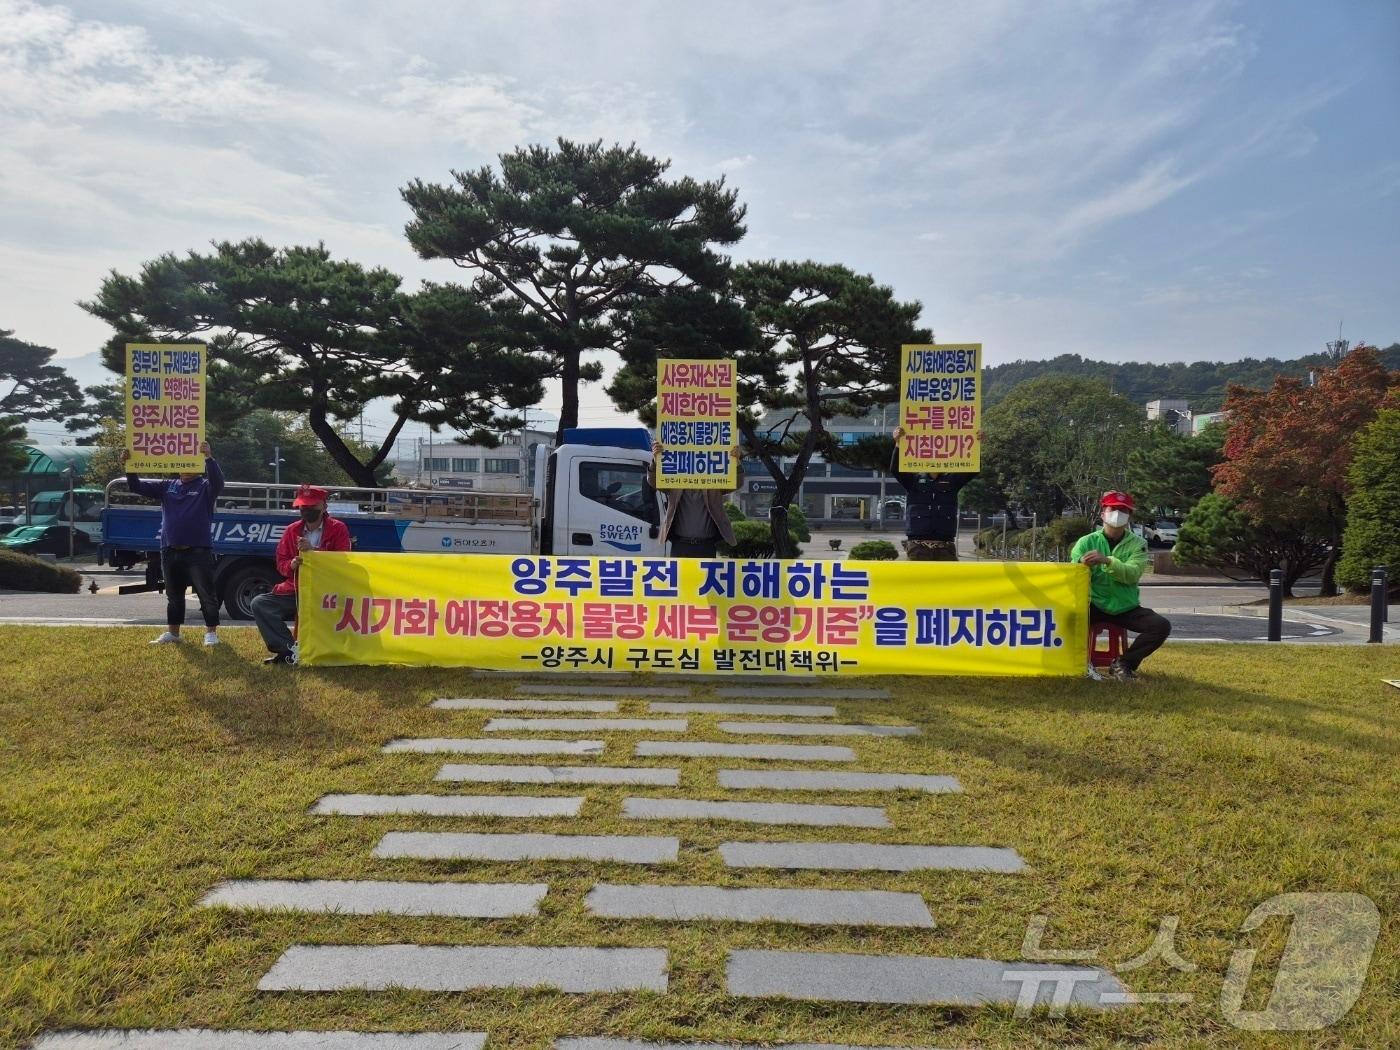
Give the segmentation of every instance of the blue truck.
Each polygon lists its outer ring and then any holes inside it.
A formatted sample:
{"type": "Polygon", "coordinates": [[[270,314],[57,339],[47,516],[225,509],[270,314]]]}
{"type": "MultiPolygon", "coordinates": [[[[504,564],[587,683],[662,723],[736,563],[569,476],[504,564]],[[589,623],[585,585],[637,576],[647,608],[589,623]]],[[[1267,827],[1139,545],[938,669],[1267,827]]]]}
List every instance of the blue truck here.
{"type": "MultiPolygon", "coordinates": [[[[465,554],[665,555],[659,536],[660,506],[649,480],[650,434],[639,428],[580,428],[566,431],[563,446],[538,448],[535,490],[530,493],[498,493],[437,489],[371,489],[325,486],[331,493],[328,512],[348,525],[354,550],[368,552],[429,552],[465,554]]],[[[229,481],[220,496],[211,530],[215,589],[230,618],[249,619],[251,599],[280,581],[274,558],[277,542],[296,515],[290,506],[298,486],[229,481]]],[[[126,568],[145,562],[146,583],[121,587],[121,594],[162,589],[158,506],[128,492],[124,478],[108,483],[101,518],[100,563],[126,568]]]]}

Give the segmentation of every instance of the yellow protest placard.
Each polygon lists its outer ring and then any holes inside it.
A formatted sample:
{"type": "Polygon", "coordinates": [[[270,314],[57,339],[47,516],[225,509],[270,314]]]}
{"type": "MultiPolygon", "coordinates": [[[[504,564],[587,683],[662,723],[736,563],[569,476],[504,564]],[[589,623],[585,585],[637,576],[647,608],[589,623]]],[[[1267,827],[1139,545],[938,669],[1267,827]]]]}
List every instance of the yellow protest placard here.
{"type": "Polygon", "coordinates": [[[982,344],[904,345],[901,349],[900,424],[904,432],[898,448],[900,471],[915,473],[960,473],[980,471],[981,384],[982,344]]]}
{"type": "Polygon", "coordinates": [[[1087,660],[1088,569],[1082,565],[1054,563],[923,563],[571,557],[317,552],[306,556],[299,576],[299,660],[309,665],[398,664],[551,671],[592,670],[793,675],[1083,675],[1087,660]]]}
{"type": "Polygon", "coordinates": [[[205,440],[205,405],[206,349],[202,344],[127,344],[126,417],[127,448],[131,454],[126,467],[130,472],[203,472],[205,458],[199,454],[199,444],[205,440]]]}
{"type": "Polygon", "coordinates": [[[657,363],[657,406],[658,440],[662,447],[657,473],[658,488],[735,490],[738,466],[731,451],[738,443],[737,416],[737,369],[734,360],[661,359],[657,363]]]}

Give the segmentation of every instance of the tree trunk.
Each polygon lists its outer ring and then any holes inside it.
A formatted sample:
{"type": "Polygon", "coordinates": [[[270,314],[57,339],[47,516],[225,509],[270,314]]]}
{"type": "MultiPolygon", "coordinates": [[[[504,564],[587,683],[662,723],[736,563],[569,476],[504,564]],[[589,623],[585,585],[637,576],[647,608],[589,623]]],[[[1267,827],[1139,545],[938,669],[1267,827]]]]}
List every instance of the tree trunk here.
{"type": "Polygon", "coordinates": [[[333,459],[352,479],[357,486],[367,488],[380,488],[373,469],[359,461],[344,442],[329,421],[324,409],[316,408],[309,413],[309,422],[312,430],[333,459]]]}
{"type": "Polygon", "coordinates": [[[770,506],[769,517],[775,557],[780,558],[790,557],[790,538],[788,530],[788,505],[786,501],[779,503],[776,493],[774,501],[770,506]]]}
{"type": "Polygon", "coordinates": [[[1335,578],[1335,569],[1341,553],[1343,533],[1335,514],[1332,519],[1333,523],[1330,532],[1330,543],[1329,550],[1321,570],[1321,586],[1320,597],[1332,597],[1338,594],[1335,578]]]}
{"type": "Polygon", "coordinates": [[[564,352],[561,373],[561,410],[559,426],[555,441],[562,446],[564,439],[564,430],[578,426],[580,359],[580,353],[576,348],[564,352]]]}

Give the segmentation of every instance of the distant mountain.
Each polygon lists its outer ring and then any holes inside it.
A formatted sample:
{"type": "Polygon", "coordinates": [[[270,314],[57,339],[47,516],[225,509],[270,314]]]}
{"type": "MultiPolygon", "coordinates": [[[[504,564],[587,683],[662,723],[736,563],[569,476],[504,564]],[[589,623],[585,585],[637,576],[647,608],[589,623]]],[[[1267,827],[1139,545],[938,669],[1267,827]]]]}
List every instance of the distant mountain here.
{"type": "MultiPolygon", "coordinates": [[[[1002,399],[1017,383],[1046,376],[1102,379],[1111,384],[1113,390],[1139,405],[1160,398],[1180,398],[1189,401],[1193,412],[1217,411],[1224,400],[1227,386],[1233,383],[1255,388],[1269,388],[1278,374],[1306,377],[1309,371],[1329,367],[1334,362],[1324,353],[1289,360],[1248,358],[1230,362],[1203,361],[1187,363],[1154,364],[1139,362],[1110,362],[1089,360],[1070,354],[1044,360],[1017,361],[986,368],[984,375],[984,402],[991,405],[1002,399]]],[[[1380,351],[1381,361],[1390,370],[1400,369],[1400,343],[1394,343],[1380,351]]]]}

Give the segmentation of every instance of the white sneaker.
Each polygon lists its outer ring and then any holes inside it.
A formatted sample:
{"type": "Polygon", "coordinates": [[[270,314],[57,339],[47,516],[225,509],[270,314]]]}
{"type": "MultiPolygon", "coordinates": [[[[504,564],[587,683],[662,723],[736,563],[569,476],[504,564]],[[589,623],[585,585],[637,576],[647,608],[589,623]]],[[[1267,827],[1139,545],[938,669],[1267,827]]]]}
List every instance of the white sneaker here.
{"type": "Polygon", "coordinates": [[[294,666],[299,663],[299,642],[295,642],[289,652],[289,663],[294,666]]]}
{"type": "Polygon", "coordinates": [[[213,631],[207,631],[204,636],[203,646],[209,647],[218,645],[220,642],[218,635],[213,631]]]}
{"type": "Polygon", "coordinates": [[[166,631],[148,644],[154,645],[177,644],[181,641],[180,637],[168,631],[166,631]]]}

